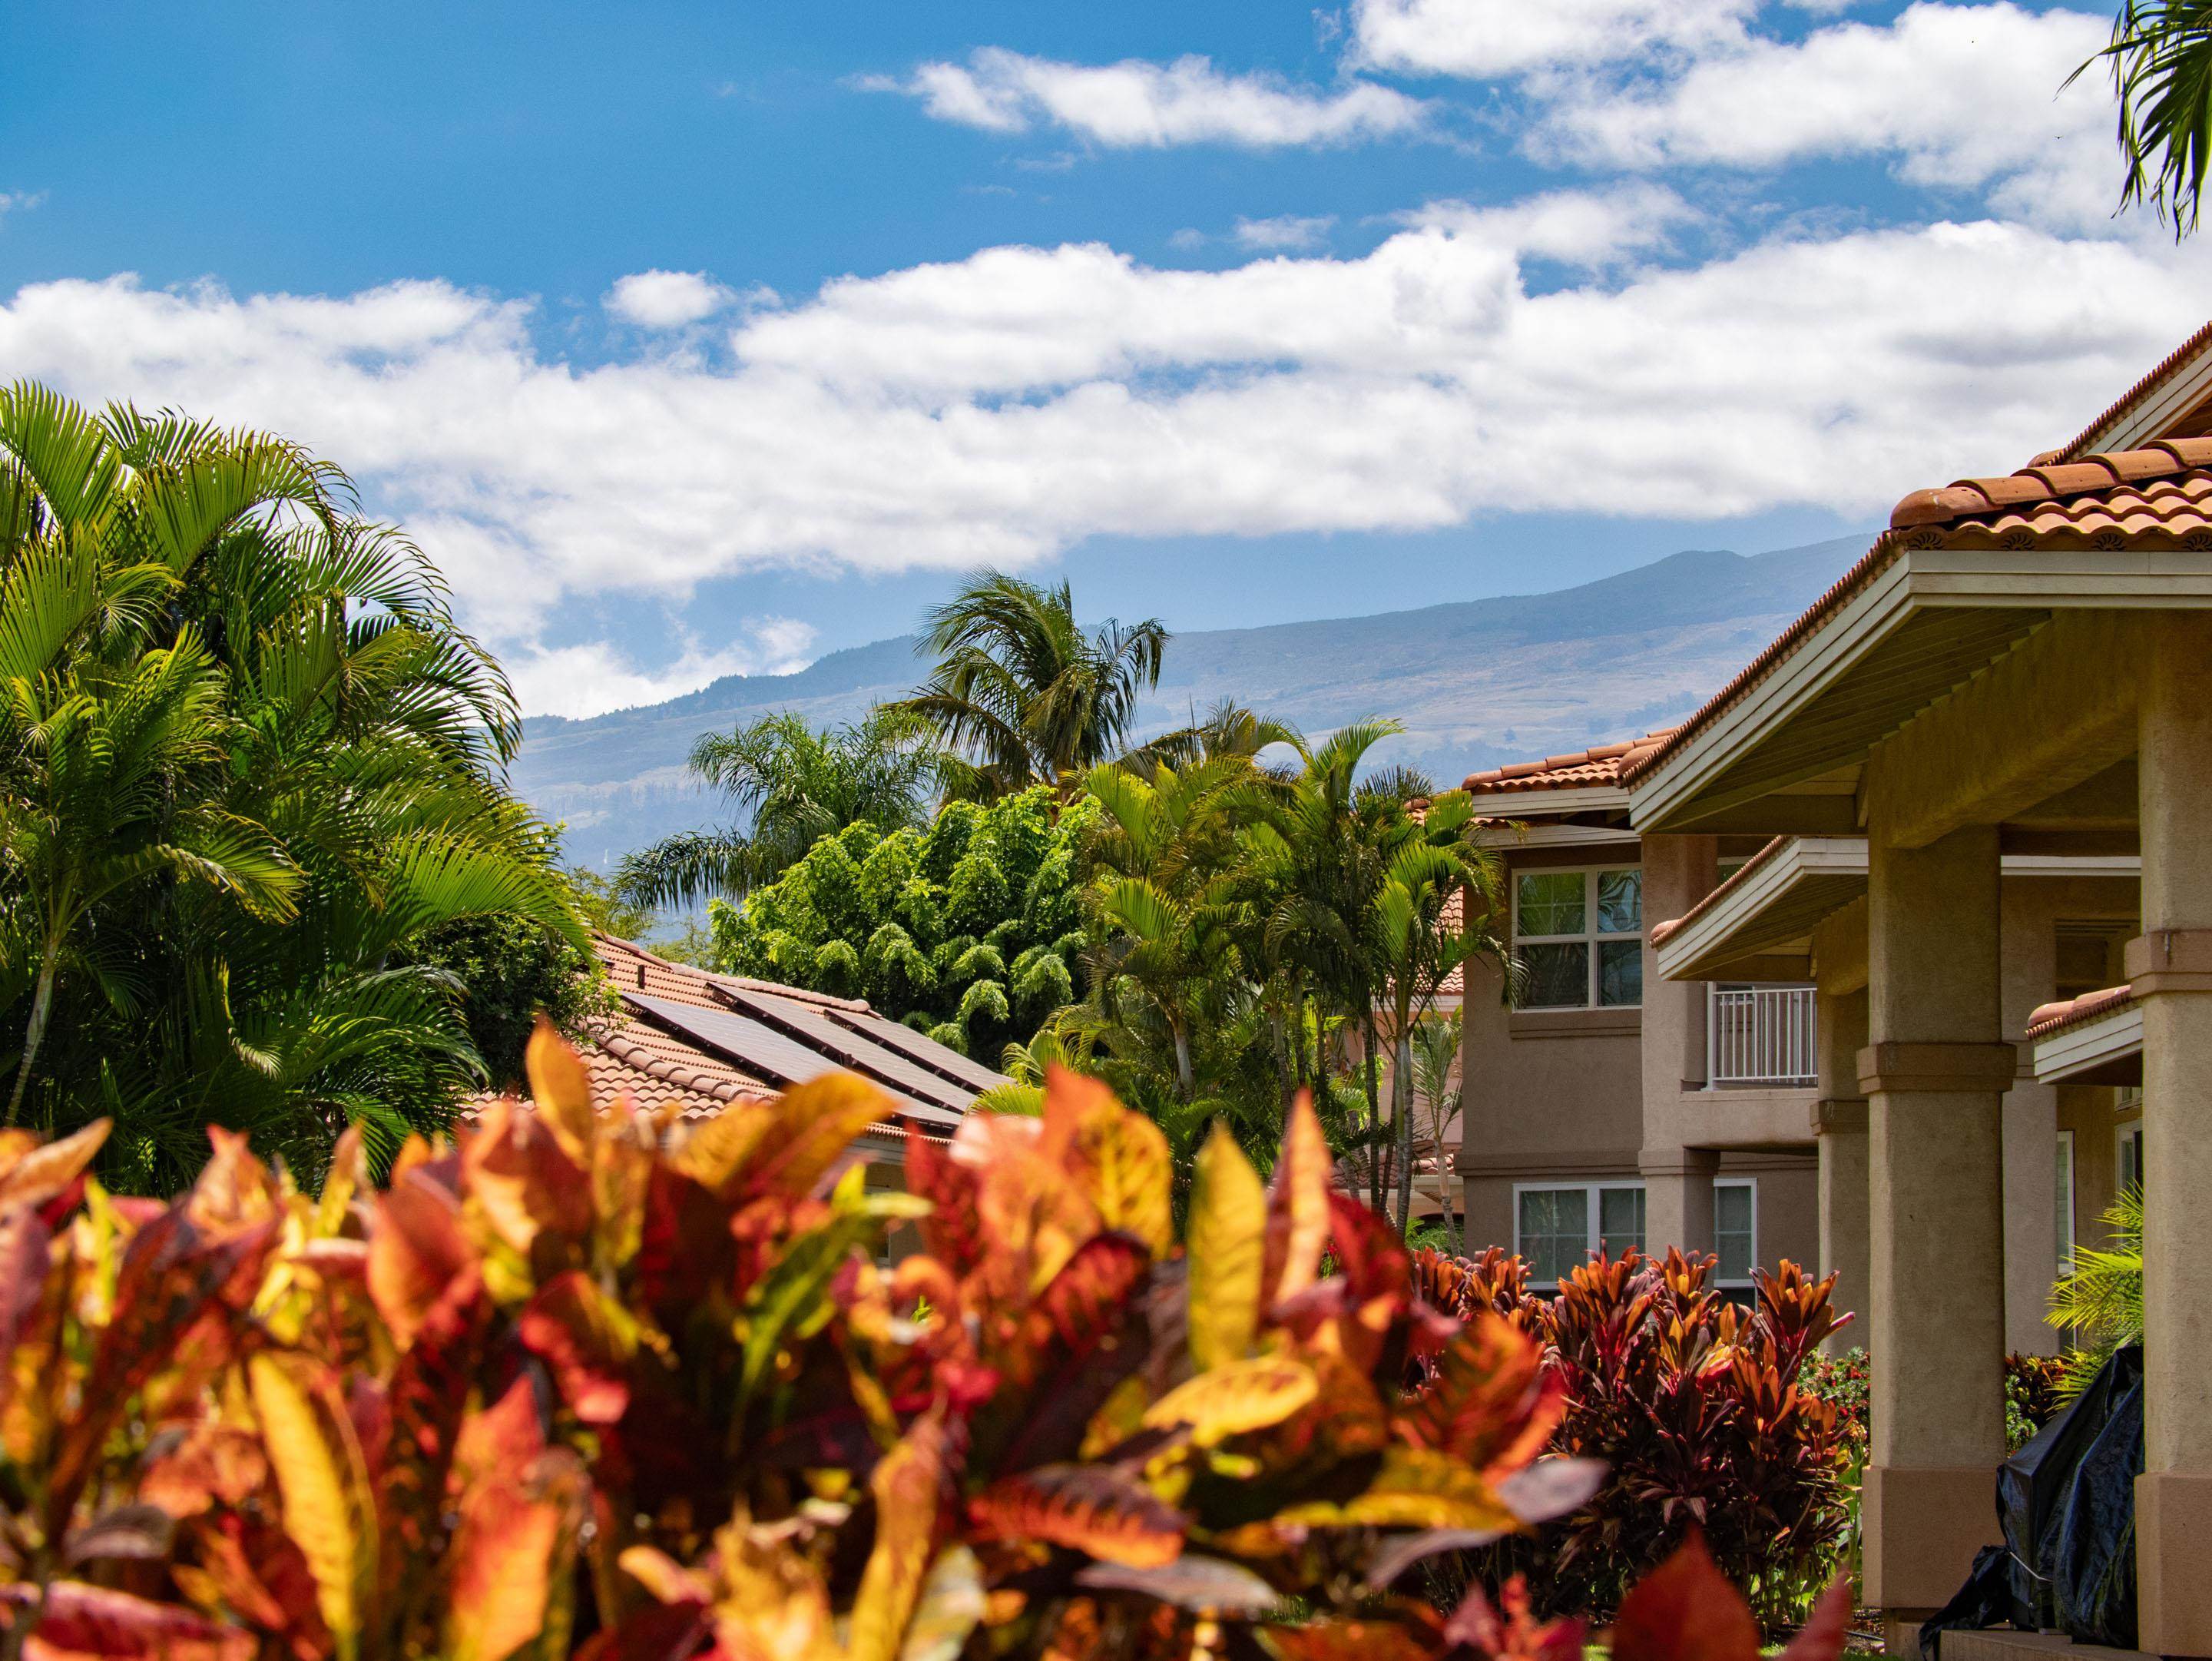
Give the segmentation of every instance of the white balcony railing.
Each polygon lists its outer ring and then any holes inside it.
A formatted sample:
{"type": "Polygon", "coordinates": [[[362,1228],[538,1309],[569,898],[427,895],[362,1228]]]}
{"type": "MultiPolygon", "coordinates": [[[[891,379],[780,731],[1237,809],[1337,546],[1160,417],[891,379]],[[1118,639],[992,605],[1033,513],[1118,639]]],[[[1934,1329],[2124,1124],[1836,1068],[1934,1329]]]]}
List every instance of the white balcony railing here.
{"type": "Polygon", "coordinates": [[[1714,986],[1710,988],[1707,1026],[1707,1077],[1710,1087],[1747,1086],[1799,1087],[1813,1086],[1816,1077],[1815,989],[1810,986],[1714,986]]]}

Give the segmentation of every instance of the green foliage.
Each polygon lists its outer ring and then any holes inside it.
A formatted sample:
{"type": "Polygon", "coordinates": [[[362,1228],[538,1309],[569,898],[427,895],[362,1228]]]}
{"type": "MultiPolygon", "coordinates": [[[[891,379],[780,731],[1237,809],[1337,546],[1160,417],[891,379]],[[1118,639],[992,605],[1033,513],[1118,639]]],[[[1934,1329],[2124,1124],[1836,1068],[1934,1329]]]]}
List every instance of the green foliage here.
{"type": "Polygon", "coordinates": [[[2112,1243],[2105,1250],[2077,1246],[2067,1273],[2057,1281],[2051,1293],[2050,1324],[2073,1332],[2075,1348],[2068,1355],[2066,1394],[2078,1394],[2116,1351],[2126,1344],[2141,1342],[2143,1333],[2143,1201],[2139,1188],[2124,1191],[2102,1217],[2112,1243]]]}
{"type": "Polygon", "coordinates": [[[349,1122],[387,1156],[410,1126],[435,1127],[483,1072],[454,978],[413,954],[433,933],[469,919],[511,917],[581,945],[584,936],[547,832],[504,788],[520,719],[498,666],[455,622],[435,569],[395,531],[355,517],[345,476],[281,439],[114,406],[96,416],[44,388],[21,383],[0,392],[0,1056],[9,1073],[9,1118],[64,1130],[100,1114],[116,1121],[104,1167],[114,1183],[171,1189],[204,1159],[208,1123],[246,1129],[310,1173],[349,1122]]]}
{"type": "Polygon", "coordinates": [[[1075,886],[1076,851],[1097,810],[1080,801],[1055,815],[1053,792],[1039,788],[988,804],[951,802],[926,829],[902,827],[888,834],[866,821],[821,839],[775,882],[752,891],[741,909],[717,900],[709,909],[715,964],[724,970],[859,998],[981,1060],[994,1060],[1007,1043],[1025,1043],[1070,995],[1080,913],[1075,886]]]}
{"type": "Polygon", "coordinates": [[[2004,1381],[2008,1450],[2015,1451],[2039,1433],[2066,1404],[2069,1367],[2065,1358],[2025,1355],[2016,1352],[2006,1356],[2004,1381]]]}
{"type": "Polygon", "coordinates": [[[568,1037],[581,1036],[593,1019],[614,1014],[618,1004],[598,958],[564,936],[521,916],[498,914],[459,919],[428,931],[398,954],[401,962],[431,969],[449,977],[459,991],[461,1013],[471,1043],[484,1063],[490,1083],[498,1089],[515,1086],[522,1080],[525,1050],[541,1012],[568,1037]]]}
{"type": "MultiPolygon", "coordinates": [[[[2107,47],[2099,55],[2109,66],[2119,107],[2118,143],[2127,168],[2119,206],[2148,201],[2179,237],[2197,228],[2209,161],[2212,161],[2212,6],[2204,0],[2124,0],[2107,47]]],[[[2076,77],[2098,60],[2074,72],[2076,77]]]]}
{"type": "Polygon", "coordinates": [[[722,793],[746,822],[739,827],[681,833],[623,858],[613,886],[619,896],[641,907],[685,905],[711,895],[741,898],[756,886],[775,880],[822,838],[866,821],[884,830],[922,827],[949,760],[935,742],[930,724],[912,713],[879,705],[857,722],[817,730],[795,713],[775,713],[727,733],[704,733],[696,741],[688,765],[694,776],[722,793]]]}

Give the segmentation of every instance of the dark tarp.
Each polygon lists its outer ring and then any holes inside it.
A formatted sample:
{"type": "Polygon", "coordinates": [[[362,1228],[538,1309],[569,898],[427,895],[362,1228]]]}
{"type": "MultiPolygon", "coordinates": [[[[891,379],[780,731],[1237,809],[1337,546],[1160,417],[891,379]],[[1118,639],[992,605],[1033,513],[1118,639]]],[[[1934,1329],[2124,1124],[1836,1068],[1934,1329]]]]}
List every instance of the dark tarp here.
{"type": "Polygon", "coordinates": [[[2132,1649],[2136,1633],[2132,1482],[2142,1462],[2142,1358],[2139,1345],[2121,1349],[2075,1400],[1998,1469],[1996,1502],[2006,1546],[1984,1549],[1960,1593],[1921,1629],[1924,1661],[1936,1661],[1937,1634],[1944,1629],[1980,1629],[2008,1621],[2027,1632],[2055,1626],[2076,1640],[2132,1649]]]}

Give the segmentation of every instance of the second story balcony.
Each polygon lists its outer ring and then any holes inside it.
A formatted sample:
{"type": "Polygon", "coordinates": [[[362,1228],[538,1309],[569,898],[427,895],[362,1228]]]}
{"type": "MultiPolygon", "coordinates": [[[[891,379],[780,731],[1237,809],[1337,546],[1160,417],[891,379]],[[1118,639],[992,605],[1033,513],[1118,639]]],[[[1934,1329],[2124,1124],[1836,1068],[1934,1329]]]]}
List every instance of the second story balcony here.
{"type": "Polygon", "coordinates": [[[1709,984],[1706,1025],[1706,1077],[1709,1088],[1809,1088],[1816,1080],[1815,988],[1808,984],[1709,984]]]}

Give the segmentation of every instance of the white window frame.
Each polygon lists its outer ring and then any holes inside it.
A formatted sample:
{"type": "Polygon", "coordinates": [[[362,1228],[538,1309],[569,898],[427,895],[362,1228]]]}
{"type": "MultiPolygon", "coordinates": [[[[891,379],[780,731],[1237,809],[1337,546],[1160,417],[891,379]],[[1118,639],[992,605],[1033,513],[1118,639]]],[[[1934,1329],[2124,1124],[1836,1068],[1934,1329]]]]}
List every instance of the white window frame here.
{"type": "Polygon", "coordinates": [[[2056,1157],[2058,1203],[2054,1211],[2054,1221],[2060,1230],[2057,1255],[2058,1271],[2062,1275],[2070,1269],[2078,1238],[2075,1199],[2075,1133],[2069,1129],[2057,1132],[2056,1157]]]}
{"type": "Polygon", "coordinates": [[[1584,944],[1588,946],[1585,997],[1582,1003],[1516,1006],[1533,1011],[1563,1011],[1578,1009],[1630,1010],[1641,1008],[1640,985],[1638,1000],[1632,1003],[1605,1004],[1598,1001],[1601,984],[1601,945],[1643,940],[1644,905],[1641,862],[1616,861],[1596,865],[1567,867],[1531,866],[1516,867],[1510,871],[1513,945],[1516,953],[1522,946],[1584,944]],[[1584,933],[1568,934],[1527,934],[1522,930],[1520,915],[1520,888],[1522,877],[1582,875],[1584,884],[1584,933]],[[1633,871],[1638,877],[1638,928],[1632,933],[1598,932],[1598,884],[1601,874],[1633,871]]]}
{"type": "MultiPolygon", "coordinates": [[[[1601,1193],[1607,1191],[1631,1191],[1645,1195],[1647,1183],[1638,1179],[1606,1179],[1580,1182],[1563,1179],[1517,1182],[1513,1184],[1513,1254],[1525,1263],[1532,1261],[1523,1247],[1521,1223],[1520,1199],[1524,1193],[1583,1190],[1586,1197],[1586,1240],[1580,1262],[1588,1262],[1598,1246],[1601,1232],[1601,1193]]],[[[1557,1280],[1540,1281],[1532,1279],[1528,1285],[1537,1288],[1557,1288],[1557,1280]]],[[[1646,1194],[1646,1231],[1648,1235],[1648,1197],[1646,1194]]]]}
{"type": "Polygon", "coordinates": [[[1714,1178],[1715,1202],[1714,1220],[1715,1230],[1714,1250],[1716,1262],[1714,1285],[1723,1287],[1749,1289],[1756,1286],[1756,1274],[1760,1265],[1759,1245],[1759,1183],[1756,1177],[1723,1177],[1714,1178]],[[1744,1277],[1723,1278],[1718,1273],[1718,1252],[1717,1231],[1718,1191],[1724,1188],[1741,1188],[1748,1190],[1751,1201],[1750,1239],[1747,1264],[1751,1273],[1744,1277]]]}

